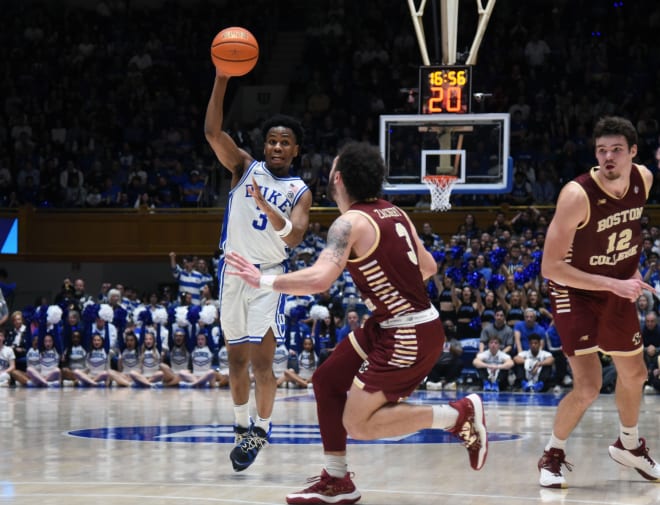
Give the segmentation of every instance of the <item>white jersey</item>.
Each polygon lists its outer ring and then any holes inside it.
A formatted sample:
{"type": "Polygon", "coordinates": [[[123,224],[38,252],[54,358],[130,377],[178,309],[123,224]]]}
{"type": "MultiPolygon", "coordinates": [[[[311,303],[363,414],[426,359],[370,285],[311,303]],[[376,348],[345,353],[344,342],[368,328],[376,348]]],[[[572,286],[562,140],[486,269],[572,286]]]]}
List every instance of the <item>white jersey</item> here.
{"type": "Polygon", "coordinates": [[[185,346],[182,347],[174,346],[173,347],[170,352],[170,367],[173,372],[176,373],[183,371],[189,371],[189,362],[190,354],[185,346]]]}
{"type": "Polygon", "coordinates": [[[280,377],[288,367],[289,351],[284,344],[281,344],[276,347],[274,354],[273,365],[273,372],[276,377],[280,377]]]}
{"type": "Polygon", "coordinates": [[[0,372],[4,372],[4,371],[8,370],[11,364],[11,361],[15,361],[15,354],[12,348],[8,346],[4,345],[0,350],[0,372]]]}
{"type": "Polygon", "coordinates": [[[202,347],[195,347],[191,354],[192,362],[193,374],[197,376],[203,375],[210,370],[212,365],[213,355],[208,346],[204,346],[202,347]]]}
{"type": "Polygon", "coordinates": [[[160,355],[156,348],[150,349],[145,349],[142,359],[142,374],[146,377],[150,377],[157,373],[160,369],[160,355]]]}
{"type": "Polygon", "coordinates": [[[26,366],[34,368],[39,370],[40,366],[41,354],[39,350],[34,348],[29,348],[26,353],[26,366]]]}
{"type": "Polygon", "coordinates": [[[72,346],[69,351],[68,360],[68,368],[71,370],[81,370],[85,369],[85,364],[86,360],[87,352],[80,344],[76,346],[72,346]]]}
{"type": "Polygon", "coordinates": [[[230,191],[225,213],[225,220],[219,247],[226,252],[237,251],[254,264],[274,264],[283,262],[288,256],[287,246],[277,233],[267,218],[258,207],[248,192],[248,188],[252,186],[252,178],[256,180],[266,201],[284,217],[290,217],[292,209],[298,202],[300,198],[308,189],[303,180],[296,176],[277,177],[268,170],[264,162],[254,161],[246,171],[236,186],[230,191]]]}
{"type": "Polygon", "coordinates": [[[45,376],[53,372],[59,368],[59,364],[60,358],[59,353],[54,349],[45,349],[41,352],[40,361],[40,372],[45,376]]]}
{"type": "Polygon", "coordinates": [[[223,375],[229,375],[229,365],[228,350],[226,345],[220,348],[218,355],[218,372],[223,375]]]}
{"type": "Polygon", "coordinates": [[[120,357],[122,365],[122,373],[127,374],[134,371],[139,373],[140,369],[139,354],[137,349],[133,349],[125,348],[122,352],[120,357]]]}
{"type": "Polygon", "coordinates": [[[315,370],[318,363],[318,358],[315,353],[309,351],[303,350],[300,354],[298,359],[299,367],[299,371],[298,375],[305,380],[310,380],[315,370]]]}
{"type": "Polygon", "coordinates": [[[89,374],[93,377],[97,376],[103,373],[107,370],[108,360],[108,355],[103,347],[99,349],[93,349],[88,353],[87,358],[87,365],[89,372],[89,374]]]}

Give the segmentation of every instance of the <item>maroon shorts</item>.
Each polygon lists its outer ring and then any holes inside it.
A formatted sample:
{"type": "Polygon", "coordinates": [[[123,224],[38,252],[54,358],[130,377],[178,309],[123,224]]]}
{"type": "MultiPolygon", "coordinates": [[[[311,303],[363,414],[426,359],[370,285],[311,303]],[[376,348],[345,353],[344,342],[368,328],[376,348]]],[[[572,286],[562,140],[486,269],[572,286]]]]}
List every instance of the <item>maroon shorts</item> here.
{"type": "Polygon", "coordinates": [[[402,326],[390,328],[383,328],[370,318],[366,322],[364,327],[356,329],[348,337],[356,351],[364,360],[353,381],[359,388],[371,393],[382,390],[389,402],[403,401],[417,388],[433,367],[442,351],[445,339],[443,327],[439,318],[428,322],[411,326],[402,326]]]}
{"type": "Polygon", "coordinates": [[[552,285],[550,291],[554,322],[561,340],[564,353],[569,356],[592,353],[599,351],[613,355],[633,355],[643,350],[640,326],[635,304],[610,292],[602,291],[587,291],[568,289],[560,286],[552,285]]]}

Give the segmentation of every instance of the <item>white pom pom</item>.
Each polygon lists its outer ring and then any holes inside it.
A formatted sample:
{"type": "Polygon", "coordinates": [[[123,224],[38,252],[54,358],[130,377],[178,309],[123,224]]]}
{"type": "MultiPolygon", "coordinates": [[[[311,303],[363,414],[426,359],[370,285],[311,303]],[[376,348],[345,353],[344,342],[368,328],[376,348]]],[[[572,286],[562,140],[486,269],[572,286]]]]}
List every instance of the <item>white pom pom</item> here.
{"type": "Polygon", "coordinates": [[[54,305],[50,305],[47,310],[47,322],[52,325],[58,324],[61,321],[63,312],[60,306],[54,305]]]}
{"type": "Polygon", "coordinates": [[[291,312],[298,304],[295,300],[290,300],[285,303],[284,309],[284,313],[286,316],[290,316],[291,312]]]}
{"type": "Polygon", "coordinates": [[[166,324],[168,321],[168,314],[166,309],[161,307],[159,307],[152,312],[152,317],[154,324],[166,324]]]}
{"type": "Polygon", "coordinates": [[[217,317],[218,313],[217,309],[215,305],[204,305],[201,310],[199,316],[201,322],[207,325],[210,325],[214,323],[217,317]]]}
{"type": "Polygon", "coordinates": [[[186,306],[175,307],[175,318],[176,322],[179,327],[189,327],[189,322],[187,319],[188,307],[186,306]]]}
{"type": "Polygon", "coordinates": [[[310,317],[314,320],[321,320],[326,318],[330,316],[329,311],[327,307],[322,305],[313,305],[310,310],[310,317]]]}
{"type": "Polygon", "coordinates": [[[145,306],[137,306],[133,311],[131,316],[133,321],[137,324],[142,324],[140,319],[139,317],[142,312],[146,310],[147,310],[145,306]]]}
{"type": "Polygon", "coordinates": [[[109,304],[101,304],[99,310],[99,314],[98,312],[99,317],[107,322],[111,322],[114,318],[114,312],[112,308],[109,304]]]}

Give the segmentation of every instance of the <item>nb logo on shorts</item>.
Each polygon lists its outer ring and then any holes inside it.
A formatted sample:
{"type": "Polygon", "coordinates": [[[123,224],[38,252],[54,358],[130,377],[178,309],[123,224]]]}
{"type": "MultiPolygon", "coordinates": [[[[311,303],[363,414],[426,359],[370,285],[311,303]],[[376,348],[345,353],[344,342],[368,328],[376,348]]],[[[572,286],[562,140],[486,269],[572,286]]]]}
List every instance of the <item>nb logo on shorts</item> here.
{"type": "Polygon", "coordinates": [[[360,367],[359,372],[362,373],[366,372],[368,370],[369,364],[368,360],[364,360],[360,367]]]}
{"type": "Polygon", "coordinates": [[[589,335],[584,335],[580,337],[579,341],[588,341],[589,339],[589,335]]]}
{"type": "Polygon", "coordinates": [[[641,337],[640,332],[636,332],[633,336],[632,339],[633,345],[637,346],[640,345],[641,341],[641,337]]]}

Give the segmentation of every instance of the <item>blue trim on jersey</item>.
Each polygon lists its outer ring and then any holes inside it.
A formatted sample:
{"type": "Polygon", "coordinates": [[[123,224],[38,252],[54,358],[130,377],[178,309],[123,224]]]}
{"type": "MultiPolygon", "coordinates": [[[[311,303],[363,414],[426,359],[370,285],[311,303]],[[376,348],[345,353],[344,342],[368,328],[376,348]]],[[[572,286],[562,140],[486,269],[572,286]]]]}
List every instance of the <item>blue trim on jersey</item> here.
{"type": "MultiPolygon", "coordinates": [[[[245,336],[238,339],[232,340],[226,342],[231,346],[241,344],[243,344],[252,342],[252,340],[250,340],[254,337],[245,336]]],[[[260,341],[261,340],[257,341],[260,342],[260,341]]]]}

